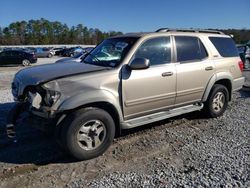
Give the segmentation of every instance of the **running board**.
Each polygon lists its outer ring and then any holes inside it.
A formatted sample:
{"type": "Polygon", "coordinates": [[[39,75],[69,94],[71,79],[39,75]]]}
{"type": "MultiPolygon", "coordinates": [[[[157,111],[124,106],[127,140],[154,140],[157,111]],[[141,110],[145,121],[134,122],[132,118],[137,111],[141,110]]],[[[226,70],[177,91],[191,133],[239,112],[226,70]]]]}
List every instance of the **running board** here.
{"type": "Polygon", "coordinates": [[[203,104],[199,104],[201,105],[190,105],[173,109],[167,111],[163,111],[156,113],[148,115],[141,117],[136,118],[125,121],[122,123],[122,127],[123,129],[127,129],[140,126],[146,124],[166,119],[183,114],[191,112],[200,110],[203,108],[203,104]]]}

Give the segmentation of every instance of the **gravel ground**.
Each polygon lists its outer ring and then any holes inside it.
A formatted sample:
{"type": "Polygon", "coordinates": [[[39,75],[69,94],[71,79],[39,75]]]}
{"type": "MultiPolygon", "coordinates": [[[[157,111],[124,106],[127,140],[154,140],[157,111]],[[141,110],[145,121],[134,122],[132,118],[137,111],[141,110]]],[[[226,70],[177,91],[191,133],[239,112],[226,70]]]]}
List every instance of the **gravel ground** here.
{"type": "MultiPolygon", "coordinates": [[[[233,101],[223,116],[215,119],[205,119],[198,113],[192,113],[131,130],[124,132],[122,136],[116,139],[112,145],[106,153],[98,158],[87,161],[77,162],[65,154],[57,145],[52,137],[43,134],[33,129],[26,124],[18,126],[18,140],[14,143],[6,138],[4,131],[4,123],[7,112],[13,104],[9,89],[2,89],[0,95],[0,187],[38,187],[65,187],[69,188],[82,187],[250,187],[250,91],[246,90],[242,90],[233,94],[233,101]]],[[[250,78],[250,72],[244,72],[245,76],[250,78]]],[[[249,78],[246,84],[249,84],[249,78]]]]}

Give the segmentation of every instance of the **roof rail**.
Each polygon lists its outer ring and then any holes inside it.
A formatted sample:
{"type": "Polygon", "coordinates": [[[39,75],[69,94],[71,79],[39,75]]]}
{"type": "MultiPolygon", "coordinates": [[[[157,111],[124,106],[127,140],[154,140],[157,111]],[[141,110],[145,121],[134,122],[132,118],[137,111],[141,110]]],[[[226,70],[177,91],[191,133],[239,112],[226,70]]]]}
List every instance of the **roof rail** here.
{"type": "Polygon", "coordinates": [[[215,30],[211,30],[207,29],[209,30],[195,29],[175,29],[165,28],[161,28],[155,31],[158,32],[188,32],[203,33],[207,33],[220,34],[224,34],[223,32],[215,30]]]}

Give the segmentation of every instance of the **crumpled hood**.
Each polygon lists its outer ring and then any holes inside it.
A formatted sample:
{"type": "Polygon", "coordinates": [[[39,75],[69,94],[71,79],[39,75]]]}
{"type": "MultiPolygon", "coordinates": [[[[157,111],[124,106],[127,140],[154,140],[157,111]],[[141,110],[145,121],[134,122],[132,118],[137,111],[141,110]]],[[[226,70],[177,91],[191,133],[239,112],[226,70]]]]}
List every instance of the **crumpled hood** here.
{"type": "Polygon", "coordinates": [[[56,79],[62,78],[79,74],[94,72],[99,71],[111,69],[107,67],[98,66],[82,63],[52,63],[54,64],[41,65],[23,69],[16,74],[14,80],[14,84],[17,84],[19,92],[18,93],[22,92],[25,87],[31,85],[35,85],[49,81],[56,79]]]}

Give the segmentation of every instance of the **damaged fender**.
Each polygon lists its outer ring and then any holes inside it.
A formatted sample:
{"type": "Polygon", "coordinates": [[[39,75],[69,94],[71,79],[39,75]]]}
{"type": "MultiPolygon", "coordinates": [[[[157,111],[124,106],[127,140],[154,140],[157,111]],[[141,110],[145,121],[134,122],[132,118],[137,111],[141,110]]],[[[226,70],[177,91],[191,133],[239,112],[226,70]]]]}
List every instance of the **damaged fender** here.
{"type": "Polygon", "coordinates": [[[62,111],[74,109],[80,106],[87,105],[92,103],[101,102],[106,102],[114,106],[119,116],[120,121],[122,121],[122,113],[119,102],[119,96],[115,96],[110,92],[107,90],[90,90],[88,91],[83,92],[85,93],[80,93],[71,97],[67,99],[59,106],[58,111],[62,111]]]}

